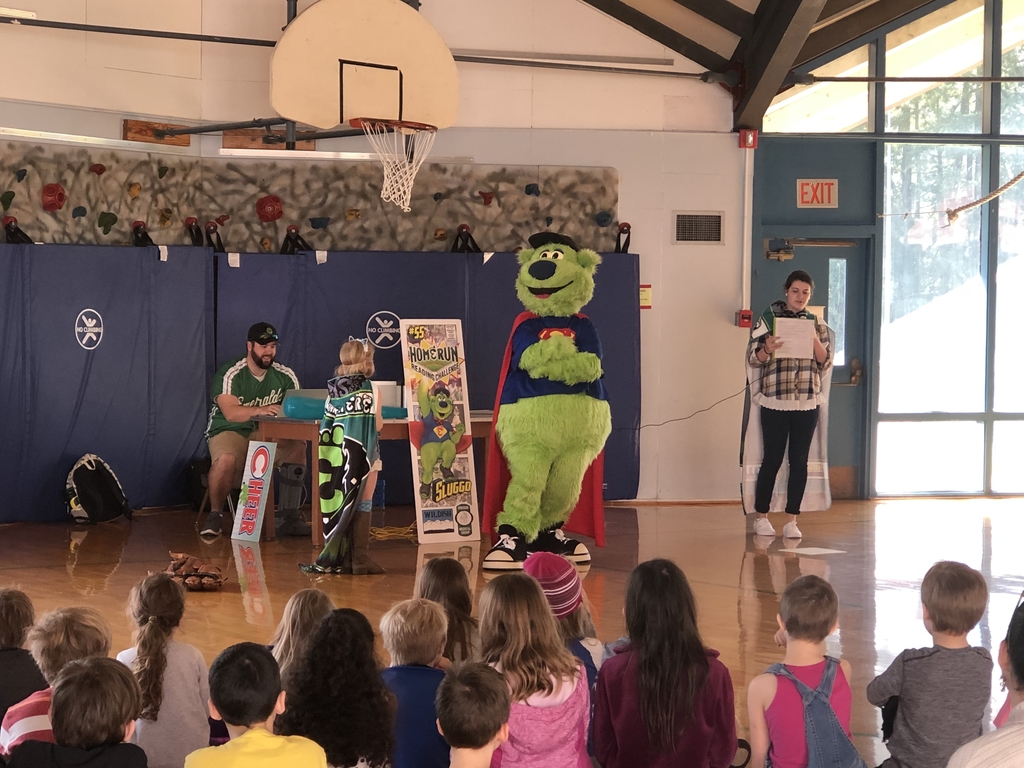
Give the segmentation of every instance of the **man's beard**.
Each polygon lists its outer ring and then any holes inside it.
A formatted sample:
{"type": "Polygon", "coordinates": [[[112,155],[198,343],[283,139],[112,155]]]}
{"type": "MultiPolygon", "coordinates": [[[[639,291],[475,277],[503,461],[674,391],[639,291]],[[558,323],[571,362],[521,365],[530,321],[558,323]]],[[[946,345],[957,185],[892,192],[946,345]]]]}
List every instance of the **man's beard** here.
{"type": "Polygon", "coordinates": [[[250,353],[251,359],[255,365],[264,370],[269,369],[273,364],[274,360],[274,356],[269,356],[269,360],[266,361],[262,358],[257,356],[254,351],[250,353]]]}

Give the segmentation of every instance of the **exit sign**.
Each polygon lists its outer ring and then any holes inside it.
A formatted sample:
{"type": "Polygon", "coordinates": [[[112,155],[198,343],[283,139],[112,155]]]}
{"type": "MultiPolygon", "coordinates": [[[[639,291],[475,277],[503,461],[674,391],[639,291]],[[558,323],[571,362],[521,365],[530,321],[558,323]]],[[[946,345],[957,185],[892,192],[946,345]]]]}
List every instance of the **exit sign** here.
{"type": "Polygon", "coordinates": [[[797,179],[797,208],[838,208],[838,179],[797,179]]]}

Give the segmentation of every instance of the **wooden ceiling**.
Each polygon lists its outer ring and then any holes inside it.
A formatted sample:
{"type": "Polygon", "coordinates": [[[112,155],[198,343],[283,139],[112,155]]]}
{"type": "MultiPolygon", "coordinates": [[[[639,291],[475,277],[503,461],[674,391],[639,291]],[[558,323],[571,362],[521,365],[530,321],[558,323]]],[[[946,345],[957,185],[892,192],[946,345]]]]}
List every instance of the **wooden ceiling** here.
{"type": "Polygon", "coordinates": [[[759,128],[765,113],[791,70],[928,4],[932,0],[734,0],[582,0],[712,72],[723,73],[734,72],[737,84],[729,89],[734,97],[734,128],[759,128]]]}

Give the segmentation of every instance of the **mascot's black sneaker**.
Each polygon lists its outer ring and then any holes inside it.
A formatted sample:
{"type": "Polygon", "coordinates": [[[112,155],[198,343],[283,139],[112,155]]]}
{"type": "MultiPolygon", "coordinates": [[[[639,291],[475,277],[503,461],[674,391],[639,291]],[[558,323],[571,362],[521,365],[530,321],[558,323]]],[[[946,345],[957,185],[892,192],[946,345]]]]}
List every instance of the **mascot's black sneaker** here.
{"type": "Polygon", "coordinates": [[[422,500],[426,501],[430,497],[430,493],[431,485],[427,483],[421,483],[420,485],[419,494],[422,500]]]}
{"type": "Polygon", "coordinates": [[[525,538],[514,527],[507,525],[500,525],[498,529],[498,540],[484,558],[482,564],[483,570],[518,570],[522,568],[528,553],[528,548],[525,538]]]}
{"type": "Polygon", "coordinates": [[[534,551],[545,551],[560,555],[577,564],[589,564],[591,560],[590,552],[585,545],[577,540],[566,537],[560,525],[541,532],[531,548],[534,551]]]}

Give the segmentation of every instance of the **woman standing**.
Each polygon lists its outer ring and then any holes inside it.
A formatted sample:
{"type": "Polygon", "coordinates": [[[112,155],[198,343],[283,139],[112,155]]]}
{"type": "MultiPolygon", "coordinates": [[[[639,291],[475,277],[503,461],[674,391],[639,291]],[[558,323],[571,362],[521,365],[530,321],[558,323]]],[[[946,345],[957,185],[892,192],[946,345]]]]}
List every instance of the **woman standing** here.
{"type": "Polygon", "coordinates": [[[822,374],[831,366],[832,354],[829,331],[807,308],[815,285],[806,271],[798,270],[790,274],[785,283],[785,300],[775,302],[765,312],[752,333],[748,362],[759,376],[755,393],[752,385],[753,401],[760,408],[760,421],[763,443],[763,459],[757,476],[754,506],[757,515],[754,528],[757,535],[775,536],[776,532],[768,518],[776,477],[785,457],[788,442],[789,472],[785,510],[789,519],[782,531],[786,538],[802,538],[797,522],[807,482],[808,457],[819,416],[819,408],[827,399],[828,392],[822,387],[822,374]],[[777,318],[808,320],[815,323],[812,358],[775,357],[784,344],[776,332],[777,318]]]}

